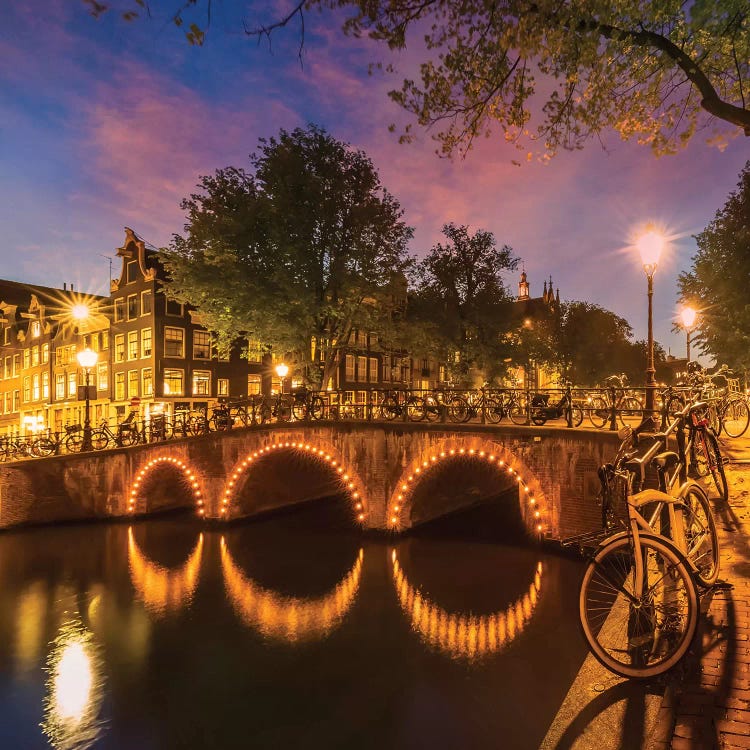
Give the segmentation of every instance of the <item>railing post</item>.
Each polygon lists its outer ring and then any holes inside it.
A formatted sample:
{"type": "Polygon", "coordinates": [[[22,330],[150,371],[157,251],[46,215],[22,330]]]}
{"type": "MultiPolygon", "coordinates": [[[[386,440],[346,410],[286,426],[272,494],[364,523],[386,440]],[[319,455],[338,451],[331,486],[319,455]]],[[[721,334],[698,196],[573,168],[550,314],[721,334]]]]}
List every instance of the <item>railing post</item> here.
{"type": "Polygon", "coordinates": [[[568,429],[573,427],[572,408],[572,391],[570,382],[566,382],[565,388],[566,402],[566,420],[568,429]]]}
{"type": "Polygon", "coordinates": [[[617,431],[617,411],[616,394],[616,390],[614,386],[610,386],[608,390],[610,399],[610,418],[609,431],[617,431]]]}
{"type": "Polygon", "coordinates": [[[525,383],[525,404],[526,420],[525,424],[530,425],[531,402],[530,391],[530,386],[527,379],[525,383]]]}

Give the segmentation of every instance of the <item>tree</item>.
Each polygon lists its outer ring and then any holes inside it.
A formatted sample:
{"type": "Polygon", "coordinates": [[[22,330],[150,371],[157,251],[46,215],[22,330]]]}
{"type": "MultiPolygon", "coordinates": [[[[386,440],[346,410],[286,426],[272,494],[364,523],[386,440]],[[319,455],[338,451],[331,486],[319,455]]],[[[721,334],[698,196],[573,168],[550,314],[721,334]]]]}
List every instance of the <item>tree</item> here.
{"type": "Polygon", "coordinates": [[[394,279],[405,272],[410,262],[405,250],[413,231],[403,223],[400,204],[381,186],[376,170],[366,155],[331,137],[322,129],[311,124],[307,129],[281,130],[278,138],[260,139],[258,152],[250,157],[252,172],[228,167],[200,180],[201,191],[182,202],[187,214],[184,236],[176,235],[163,256],[169,275],[168,294],[195,307],[205,326],[217,332],[225,345],[238,337],[258,341],[282,354],[295,353],[299,370],[311,380],[328,384],[338,367],[340,350],[345,347],[354,328],[376,332],[387,327],[392,313],[401,303],[393,293],[394,279]]]}
{"type": "Polygon", "coordinates": [[[433,347],[429,353],[448,363],[450,380],[463,384],[494,377],[502,369],[503,354],[507,348],[501,334],[507,321],[507,304],[509,297],[501,273],[514,269],[517,263],[509,246],[498,248],[493,233],[481,229],[471,234],[467,226],[447,222],[441,230],[449,242],[436,244],[416,268],[413,277],[415,290],[410,299],[408,314],[412,327],[427,333],[422,340],[432,339],[433,347]]]}
{"type": "Polygon", "coordinates": [[[695,238],[699,249],[692,259],[690,270],[679,275],[678,284],[681,300],[699,310],[698,328],[691,338],[701,351],[736,369],[750,369],[750,160],[740,174],[737,190],[730,194],[724,206],[718,210],[712,222],[695,238]]]}
{"type": "MultiPolygon", "coordinates": [[[[264,26],[244,29],[247,34],[260,39],[296,19],[300,24],[301,45],[304,41],[304,12],[316,7],[353,9],[343,28],[352,35],[367,35],[398,51],[423,33],[428,58],[420,66],[420,82],[408,78],[389,95],[416,118],[419,125],[432,128],[444,154],[469,147],[475,138],[499,126],[505,137],[532,158],[534,148],[551,157],[559,148],[574,149],[611,127],[624,139],[635,137],[659,154],[673,152],[686,144],[698,129],[719,120],[728,132],[750,134],[750,24],[747,0],[698,0],[688,3],[666,0],[480,0],[299,0],[286,15],[264,26]],[[533,110],[540,114],[535,126],[533,110]]],[[[173,15],[174,23],[183,26],[185,9],[205,8],[209,12],[186,30],[189,42],[201,44],[210,21],[211,0],[186,0],[173,15]]],[[[130,18],[144,9],[145,0],[131,0],[130,18]]],[[[84,0],[98,16],[109,4],[84,0]]],[[[411,132],[408,126],[401,139],[410,140],[411,132]]]]}

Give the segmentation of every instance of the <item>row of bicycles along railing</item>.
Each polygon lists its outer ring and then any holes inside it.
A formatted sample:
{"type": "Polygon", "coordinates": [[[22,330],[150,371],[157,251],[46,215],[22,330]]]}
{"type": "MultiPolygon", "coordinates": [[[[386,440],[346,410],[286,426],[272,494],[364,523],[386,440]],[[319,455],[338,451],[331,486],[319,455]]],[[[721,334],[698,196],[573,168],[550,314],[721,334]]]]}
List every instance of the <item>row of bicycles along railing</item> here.
{"type": "Polygon", "coordinates": [[[564,540],[562,544],[580,549],[587,561],[579,592],[579,615],[585,640],[595,657],[608,669],[627,678],[653,678],[677,665],[697,639],[701,595],[714,588],[729,586],[719,579],[720,551],[715,512],[727,513],[729,492],[720,445],[712,426],[711,404],[686,390],[668,389],[662,393],[662,424],[658,431],[652,419],[620,429],[621,442],[613,459],[599,467],[601,528],[564,540]]]}
{"type": "MultiPolygon", "coordinates": [[[[321,420],[465,423],[499,424],[505,420],[517,425],[541,425],[556,421],[570,427],[579,427],[585,422],[592,427],[613,429],[638,422],[644,413],[644,390],[629,387],[625,375],[616,375],[606,379],[604,387],[593,389],[575,388],[569,383],[560,388],[533,391],[509,388],[451,389],[387,389],[364,391],[365,400],[356,403],[344,391],[318,391],[296,387],[292,392],[230,400],[208,409],[178,411],[172,415],[153,413],[143,420],[134,411],[113,428],[106,419],[90,428],[90,445],[93,450],[131,446],[136,444],[202,435],[211,432],[272,423],[321,420]]],[[[670,414],[692,399],[699,397],[708,404],[708,417],[716,434],[723,432],[732,438],[744,434],[750,422],[750,410],[745,396],[726,387],[718,387],[711,377],[694,372],[689,383],[661,394],[656,406],[670,414]]],[[[55,432],[50,430],[30,435],[12,435],[0,439],[0,461],[80,452],[86,445],[85,431],[79,423],[55,432]]]]}

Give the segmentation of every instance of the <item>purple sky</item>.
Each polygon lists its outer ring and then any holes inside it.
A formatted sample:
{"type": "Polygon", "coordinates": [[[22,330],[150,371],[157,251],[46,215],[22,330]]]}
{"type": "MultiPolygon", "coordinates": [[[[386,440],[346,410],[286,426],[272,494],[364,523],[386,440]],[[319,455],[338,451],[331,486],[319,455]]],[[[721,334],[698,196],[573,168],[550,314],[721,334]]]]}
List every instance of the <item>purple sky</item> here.
{"type": "Polygon", "coordinates": [[[332,15],[308,15],[304,67],[299,66],[294,31],[275,36],[272,51],[240,34],[241,5],[259,9],[257,17],[245,14],[249,22],[269,19],[282,3],[217,3],[206,46],[192,49],[163,17],[127,25],[110,15],[94,21],[78,0],[33,0],[9,4],[0,31],[0,218],[3,229],[1,277],[57,286],[70,281],[89,291],[106,292],[109,257],[122,242],[126,224],[156,246],[164,245],[184,224],[179,202],[194,189],[200,175],[228,165],[246,166],[259,138],[313,122],[369,154],[389,191],[403,204],[406,221],[416,229],[412,250],[419,255],[441,238],[440,229],[447,220],[493,231],[499,244],[509,244],[525,263],[533,296],[541,294],[543,280],[551,274],[562,298],[594,301],[629,319],[640,339],[646,334],[646,281],[638,259],[628,247],[636,227],[651,219],[663,223],[675,238],[655,277],[655,337],[674,353],[684,357],[684,336],[669,333],[676,311],[676,276],[688,266],[696,245],[690,236],[705,227],[734,187],[750,152],[750,139],[736,137],[723,152],[705,145],[700,135],[679,155],[656,160],[647,148],[606,137],[607,153],[594,141],[582,152],[560,154],[547,165],[533,162],[512,166],[519,154],[499,138],[482,140],[465,159],[445,160],[434,155],[435,145],[424,132],[413,145],[399,145],[387,126],[406,117],[385,95],[400,79],[366,75],[370,61],[394,59],[403,75],[413,70],[411,53],[391,59],[385,49],[342,36],[332,15]]]}

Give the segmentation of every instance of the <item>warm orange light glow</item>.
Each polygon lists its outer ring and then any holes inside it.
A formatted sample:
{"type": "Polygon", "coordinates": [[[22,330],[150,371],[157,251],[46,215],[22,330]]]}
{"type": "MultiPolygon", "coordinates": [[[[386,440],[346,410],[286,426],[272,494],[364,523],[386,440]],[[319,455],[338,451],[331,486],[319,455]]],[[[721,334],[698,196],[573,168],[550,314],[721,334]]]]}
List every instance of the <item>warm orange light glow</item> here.
{"type": "Polygon", "coordinates": [[[683,327],[687,330],[691,329],[695,323],[697,316],[697,311],[690,306],[684,306],[681,311],[680,316],[683,327]]]}
{"type": "Polygon", "coordinates": [[[73,318],[80,321],[88,318],[90,313],[89,306],[82,303],[73,305],[71,309],[71,314],[73,318]]]}
{"type": "Polygon", "coordinates": [[[643,266],[647,274],[653,274],[658,264],[663,249],[665,244],[665,238],[662,232],[661,232],[652,225],[647,225],[644,232],[637,237],[636,245],[640,254],[643,266]]]}

